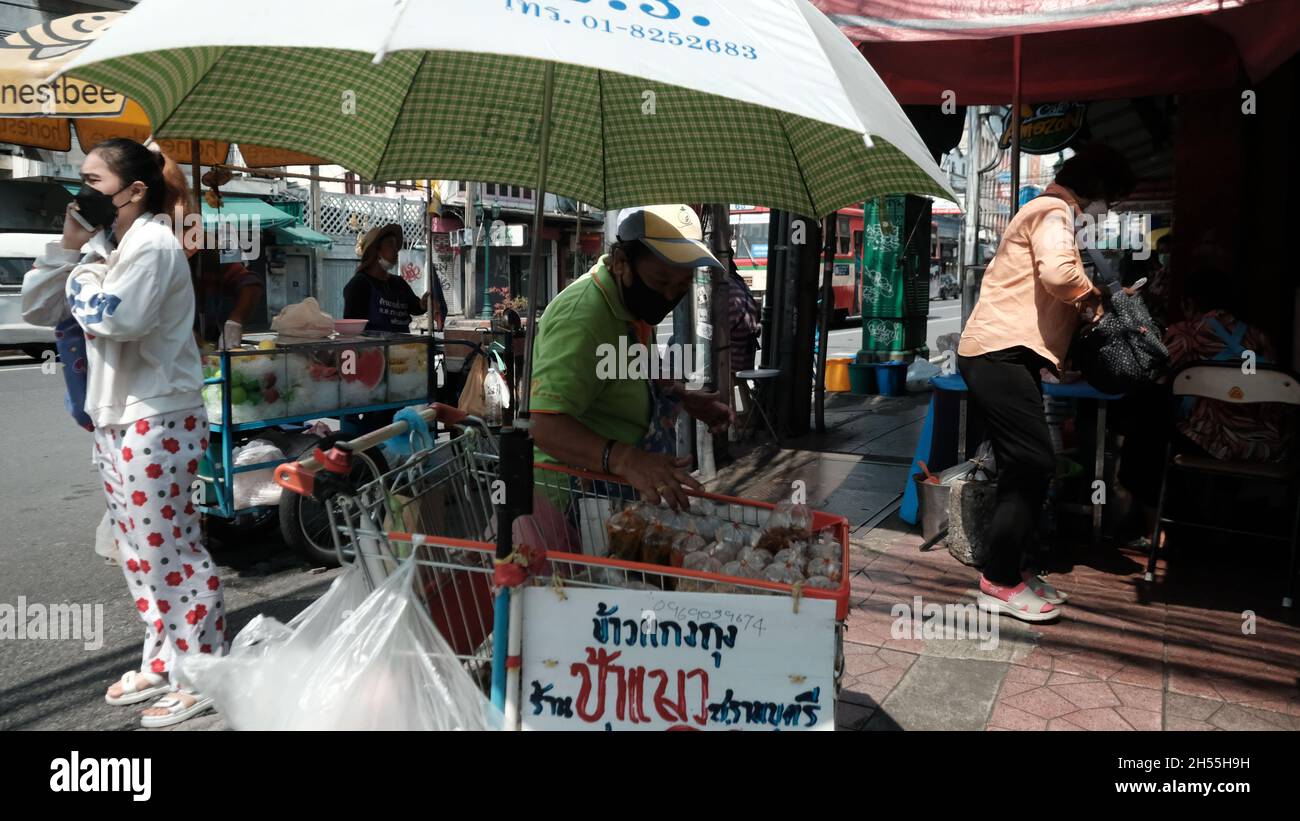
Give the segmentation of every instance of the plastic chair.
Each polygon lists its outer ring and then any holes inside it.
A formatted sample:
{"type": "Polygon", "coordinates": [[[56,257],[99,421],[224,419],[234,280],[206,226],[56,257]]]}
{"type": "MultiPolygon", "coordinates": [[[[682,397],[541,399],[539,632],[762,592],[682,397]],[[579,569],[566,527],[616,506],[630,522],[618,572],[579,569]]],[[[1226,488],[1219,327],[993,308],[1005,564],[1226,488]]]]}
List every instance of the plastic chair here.
{"type": "MultiPolygon", "coordinates": [[[[1300,378],[1288,371],[1269,365],[1259,364],[1255,373],[1245,374],[1238,362],[1200,363],[1179,369],[1172,378],[1173,395],[1207,398],[1237,404],[1272,402],[1300,406],[1300,378]]],[[[1289,485],[1294,492],[1296,478],[1300,473],[1300,465],[1293,456],[1289,462],[1283,463],[1221,460],[1209,457],[1174,453],[1172,442],[1167,451],[1145,580],[1152,583],[1163,525],[1175,524],[1286,542],[1288,538],[1260,532],[1218,527],[1194,522],[1177,521],[1164,515],[1169,477],[1172,470],[1194,473],[1232,476],[1262,482],[1289,485]]],[[[1300,535],[1300,499],[1297,499],[1290,542],[1291,548],[1290,562],[1282,604],[1287,608],[1293,607],[1297,562],[1297,540],[1300,535]]]]}

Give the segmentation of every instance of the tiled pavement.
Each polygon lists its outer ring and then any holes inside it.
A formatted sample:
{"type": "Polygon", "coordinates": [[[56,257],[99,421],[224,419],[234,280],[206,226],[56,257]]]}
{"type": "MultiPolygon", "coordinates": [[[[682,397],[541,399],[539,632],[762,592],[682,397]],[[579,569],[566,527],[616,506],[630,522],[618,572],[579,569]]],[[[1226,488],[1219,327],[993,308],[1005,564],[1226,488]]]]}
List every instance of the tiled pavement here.
{"type": "Polygon", "coordinates": [[[911,606],[919,595],[923,604],[972,603],[978,572],[957,562],[942,548],[920,553],[920,535],[895,517],[854,542],[851,610],[845,637],[846,664],[837,716],[840,730],[910,729],[1079,730],[1300,729],[1300,627],[1279,606],[1281,556],[1272,553],[1274,567],[1251,568],[1244,562],[1229,562],[1225,571],[1235,584],[1216,587],[1205,556],[1178,554],[1178,578],[1167,578],[1163,561],[1149,602],[1141,584],[1141,555],[1105,547],[1077,547],[1049,581],[1072,596],[1057,624],[1027,626],[1008,618],[999,619],[997,647],[986,646],[977,638],[909,636],[896,627],[895,605],[911,606]],[[1247,619],[1246,610],[1254,611],[1253,633],[1247,619]]]}

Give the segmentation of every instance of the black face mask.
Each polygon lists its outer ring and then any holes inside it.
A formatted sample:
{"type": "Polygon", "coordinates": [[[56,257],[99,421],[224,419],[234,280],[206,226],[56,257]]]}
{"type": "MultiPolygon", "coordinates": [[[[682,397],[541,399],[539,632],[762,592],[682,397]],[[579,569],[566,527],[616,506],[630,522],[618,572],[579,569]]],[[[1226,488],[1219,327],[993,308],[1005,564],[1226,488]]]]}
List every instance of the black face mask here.
{"type": "Polygon", "coordinates": [[[651,325],[658,325],[672,311],[685,295],[684,293],[675,299],[669,299],[646,285],[633,267],[632,285],[623,287],[624,304],[634,317],[651,325]]]}
{"type": "Polygon", "coordinates": [[[85,184],[83,184],[74,198],[82,217],[93,226],[100,228],[109,228],[114,222],[117,216],[118,208],[113,202],[113,197],[125,190],[128,185],[111,195],[106,194],[85,184]]]}

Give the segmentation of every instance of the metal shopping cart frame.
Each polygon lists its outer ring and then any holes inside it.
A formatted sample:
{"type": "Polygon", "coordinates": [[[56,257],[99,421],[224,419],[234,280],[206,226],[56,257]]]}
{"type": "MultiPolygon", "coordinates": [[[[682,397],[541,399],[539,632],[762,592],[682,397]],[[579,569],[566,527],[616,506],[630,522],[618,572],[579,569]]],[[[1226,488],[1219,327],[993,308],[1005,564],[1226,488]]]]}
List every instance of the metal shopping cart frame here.
{"type": "MultiPolygon", "coordinates": [[[[813,511],[813,533],[831,527],[841,547],[842,565],[837,589],[824,589],[729,576],[582,553],[583,533],[582,505],[612,513],[619,504],[638,499],[633,488],[617,478],[553,465],[537,465],[535,501],[551,508],[514,522],[512,537],[516,550],[507,561],[497,560],[494,498],[500,500],[497,440],[481,421],[446,406],[436,405],[419,412],[431,427],[429,437],[413,431],[402,421],[296,463],[287,463],[276,470],[276,481],[291,491],[313,495],[325,502],[341,563],[359,563],[372,590],[407,560],[417,563],[416,589],[431,618],[465,668],[504,711],[508,730],[518,727],[522,623],[521,596],[513,596],[505,608],[496,599],[504,568],[516,571],[525,584],[614,589],[646,589],[787,597],[796,611],[803,597],[836,601],[836,681],[843,670],[842,642],[849,596],[848,523],[844,517],[813,511]],[[359,486],[348,485],[351,458],[396,435],[411,437],[413,453],[407,460],[359,486]],[[501,655],[508,657],[505,665],[492,664],[501,655]]],[[[692,490],[691,498],[710,505],[715,518],[758,527],[776,505],[692,490]]]]}

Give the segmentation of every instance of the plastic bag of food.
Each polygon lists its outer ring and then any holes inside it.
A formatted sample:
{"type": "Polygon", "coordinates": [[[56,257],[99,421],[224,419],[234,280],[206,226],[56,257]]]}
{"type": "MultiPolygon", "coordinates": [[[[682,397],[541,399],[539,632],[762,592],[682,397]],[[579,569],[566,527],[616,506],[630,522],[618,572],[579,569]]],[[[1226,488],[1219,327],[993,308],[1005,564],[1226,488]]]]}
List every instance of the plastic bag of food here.
{"type": "Polygon", "coordinates": [[[717,541],[708,546],[705,551],[708,555],[724,564],[734,561],[738,558],[742,547],[737,543],[717,541]]]}
{"type": "Polygon", "coordinates": [[[778,563],[773,563],[763,570],[763,578],[768,581],[784,584],[793,584],[796,582],[804,580],[804,576],[787,565],[778,563]]]}
{"type": "Polygon", "coordinates": [[[772,565],[784,567],[795,575],[802,576],[807,563],[805,557],[805,548],[797,546],[780,551],[773,556],[772,565]]]}
{"type": "Polygon", "coordinates": [[[683,560],[682,569],[713,573],[721,573],[723,569],[723,563],[703,551],[697,551],[687,555],[683,560]]]}
{"type": "MultiPolygon", "coordinates": [[[[724,564],[703,551],[698,551],[685,556],[682,565],[683,569],[716,574],[724,574],[724,564]]],[[[683,577],[676,579],[676,592],[722,592],[716,582],[683,577]]]]}
{"type": "Polygon", "coordinates": [[[690,527],[700,534],[707,541],[714,541],[717,537],[717,530],[723,522],[711,515],[693,515],[691,519],[690,527]]]}
{"type": "Polygon", "coordinates": [[[788,500],[783,500],[775,505],[763,526],[764,530],[783,528],[793,528],[797,530],[809,531],[812,523],[812,512],[805,504],[796,504],[788,500]]]}
{"type": "Polygon", "coordinates": [[[301,302],[287,306],[272,320],[271,330],[279,334],[294,337],[310,339],[322,339],[334,334],[334,318],[324,312],[315,297],[309,297],[301,302]]]}
{"type": "Polygon", "coordinates": [[[812,575],[807,578],[805,584],[809,587],[833,590],[838,588],[838,583],[828,577],[816,575],[812,575]]]}
{"type": "Polygon", "coordinates": [[[615,558],[628,561],[637,561],[640,555],[642,537],[649,523],[646,509],[639,504],[634,504],[612,515],[606,525],[609,549],[609,555],[615,558]]]}
{"type": "Polygon", "coordinates": [[[765,550],[753,548],[746,548],[740,554],[738,560],[742,571],[739,575],[756,579],[760,575],[762,570],[772,563],[773,556],[765,550]]]}
{"type": "Polygon", "coordinates": [[[748,546],[747,536],[742,528],[734,523],[727,521],[719,524],[715,530],[715,538],[718,542],[735,546],[738,552],[740,548],[748,546]]]}
{"type": "Polygon", "coordinates": [[[794,542],[807,541],[812,537],[810,531],[812,519],[811,511],[806,505],[794,504],[787,500],[778,503],[769,515],[764,525],[762,534],[757,543],[757,547],[774,554],[789,548],[794,542]]]}
{"type": "Polygon", "coordinates": [[[643,563],[666,566],[671,564],[673,541],[678,531],[659,521],[650,522],[643,534],[639,561],[643,563]]]}
{"type": "Polygon", "coordinates": [[[679,530],[672,536],[670,551],[670,564],[674,567],[683,567],[685,558],[692,554],[698,553],[702,555],[708,545],[704,538],[692,530],[679,530]]]}
{"type": "Polygon", "coordinates": [[[838,560],[826,558],[811,558],[806,566],[806,573],[811,578],[817,576],[825,577],[834,582],[838,582],[842,576],[842,565],[838,560]]]}
{"type": "Polygon", "coordinates": [[[198,690],[212,697],[232,728],[243,729],[294,730],[498,730],[502,721],[434,626],[414,587],[417,564],[407,561],[360,604],[354,604],[358,586],[350,568],[297,628],[258,618],[242,631],[231,654],[221,658],[199,656],[186,661],[184,671],[198,690]]]}

